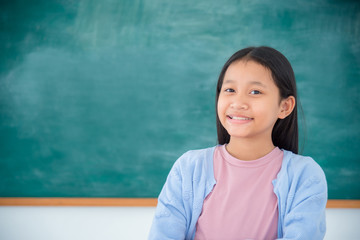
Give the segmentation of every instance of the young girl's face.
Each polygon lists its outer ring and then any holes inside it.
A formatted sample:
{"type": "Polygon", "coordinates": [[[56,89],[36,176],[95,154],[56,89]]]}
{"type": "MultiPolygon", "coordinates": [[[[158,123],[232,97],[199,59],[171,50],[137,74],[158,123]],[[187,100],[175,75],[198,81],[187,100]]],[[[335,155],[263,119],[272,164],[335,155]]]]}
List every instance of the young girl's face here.
{"type": "Polygon", "coordinates": [[[272,78],[271,71],[255,61],[245,61],[241,60],[232,63],[228,68],[224,76],[222,87],[219,96],[217,106],[219,120],[231,137],[230,141],[235,138],[250,139],[258,139],[271,141],[271,135],[273,127],[278,118],[285,118],[287,113],[286,111],[287,105],[286,100],[281,100],[279,90],[272,78]]]}

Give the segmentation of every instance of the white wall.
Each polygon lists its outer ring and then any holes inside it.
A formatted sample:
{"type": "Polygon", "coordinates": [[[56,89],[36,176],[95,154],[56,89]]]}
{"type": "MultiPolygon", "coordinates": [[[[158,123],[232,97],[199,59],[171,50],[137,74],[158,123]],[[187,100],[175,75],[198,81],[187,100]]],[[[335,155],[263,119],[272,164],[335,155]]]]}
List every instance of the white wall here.
{"type": "MultiPolygon", "coordinates": [[[[154,208],[140,207],[0,207],[0,240],[79,240],[83,239],[90,240],[95,240],[99,239],[104,240],[129,240],[146,239],[150,227],[154,212],[154,208]]],[[[360,239],[360,209],[327,209],[327,226],[328,230],[325,239],[328,240],[347,240],[360,239]]]]}

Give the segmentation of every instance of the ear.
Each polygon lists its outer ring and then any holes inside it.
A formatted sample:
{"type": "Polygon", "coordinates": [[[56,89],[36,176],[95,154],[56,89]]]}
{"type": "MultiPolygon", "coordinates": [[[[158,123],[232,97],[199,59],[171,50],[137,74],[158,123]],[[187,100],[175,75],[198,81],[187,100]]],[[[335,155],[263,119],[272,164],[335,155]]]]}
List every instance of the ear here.
{"type": "Polygon", "coordinates": [[[289,96],[288,98],[281,100],[280,107],[280,111],[278,117],[278,118],[283,119],[284,119],[291,114],[295,106],[296,102],[294,96],[289,96]]]}

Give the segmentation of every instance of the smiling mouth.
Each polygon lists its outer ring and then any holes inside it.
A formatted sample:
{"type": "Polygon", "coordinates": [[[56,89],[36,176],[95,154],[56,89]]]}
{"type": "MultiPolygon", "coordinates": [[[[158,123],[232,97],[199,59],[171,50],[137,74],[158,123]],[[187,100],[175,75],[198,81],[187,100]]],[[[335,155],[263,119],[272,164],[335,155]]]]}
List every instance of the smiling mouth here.
{"type": "Polygon", "coordinates": [[[239,117],[228,115],[226,116],[230,118],[230,119],[239,120],[251,120],[254,118],[243,117],[239,117]]]}

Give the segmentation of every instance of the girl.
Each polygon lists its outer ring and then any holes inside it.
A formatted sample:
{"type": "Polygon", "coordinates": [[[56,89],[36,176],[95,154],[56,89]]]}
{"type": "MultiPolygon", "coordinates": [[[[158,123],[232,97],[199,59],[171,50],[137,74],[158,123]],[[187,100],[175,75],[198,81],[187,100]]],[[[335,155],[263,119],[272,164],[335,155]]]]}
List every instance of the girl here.
{"type": "Polygon", "coordinates": [[[325,210],[327,199],[327,185],[325,176],[321,168],[312,158],[298,155],[297,95],[294,73],[288,60],[277,50],[267,47],[249,47],[236,52],[225,64],[219,76],[216,93],[217,132],[219,145],[206,149],[190,151],[181,156],[175,163],[159,196],[155,215],[148,239],[306,239],[323,239],[325,232],[325,210]]]}

